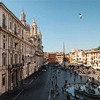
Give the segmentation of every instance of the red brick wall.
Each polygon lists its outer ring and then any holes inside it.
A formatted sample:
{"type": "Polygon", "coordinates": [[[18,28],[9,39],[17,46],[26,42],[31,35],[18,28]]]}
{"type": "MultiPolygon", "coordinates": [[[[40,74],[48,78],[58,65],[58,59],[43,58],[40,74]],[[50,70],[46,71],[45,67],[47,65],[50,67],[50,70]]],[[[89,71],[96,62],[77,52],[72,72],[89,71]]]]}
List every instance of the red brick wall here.
{"type": "Polygon", "coordinates": [[[48,54],[48,56],[49,62],[53,63],[56,62],[56,54],[48,54]]]}

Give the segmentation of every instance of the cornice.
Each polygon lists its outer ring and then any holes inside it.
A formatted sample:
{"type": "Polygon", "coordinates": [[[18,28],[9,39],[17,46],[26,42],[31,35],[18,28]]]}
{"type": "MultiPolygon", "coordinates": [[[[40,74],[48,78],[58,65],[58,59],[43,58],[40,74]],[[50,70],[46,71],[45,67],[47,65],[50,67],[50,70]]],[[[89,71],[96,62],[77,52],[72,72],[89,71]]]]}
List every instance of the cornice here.
{"type": "Polygon", "coordinates": [[[14,37],[18,39],[26,44],[31,45],[29,46],[36,47],[34,45],[26,41],[15,35],[13,35],[15,34],[11,32],[2,28],[3,27],[0,27],[0,31],[2,31],[8,34],[13,36],[14,37]]]}
{"type": "Polygon", "coordinates": [[[25,27],[21,22],[10,10],[1,2],[0,1],[0,6],[6,10],[14,19],[18,22],[25,28],[25,27]]]}

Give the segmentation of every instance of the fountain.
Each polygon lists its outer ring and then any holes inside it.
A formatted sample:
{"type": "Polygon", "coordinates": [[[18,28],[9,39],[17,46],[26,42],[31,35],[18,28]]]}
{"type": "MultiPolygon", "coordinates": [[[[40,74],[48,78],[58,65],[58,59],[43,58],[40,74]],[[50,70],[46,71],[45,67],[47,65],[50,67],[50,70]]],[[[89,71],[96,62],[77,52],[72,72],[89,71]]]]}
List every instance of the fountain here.
{"type": "Polygon", "coordinates": [[[99,85],[94,82],[94,78],[90,78],[86,83],[85,85],[77,86],[79,87],[75,88],[75,92],[78,94],[84,95],[88,97],[93,98],[100,99],[100,86],[97,86],[99,85]]]}
{"type": "MultiPolygon", "coordinates": [[[[93,99],[97,99],[100,100],[100,86],[97,86],[99,85],[95,83],[93,78],[91,78],[86,82],[87,83],[83,85],[81,84],[77,84],[70,86],[72,85],[68,86],[68,88],[66,90],[70,95],[71,96],[75,97],[77,95],[79,97],[86,97],[91,99],[89,100],[93,99]],[[80,95],[82,96],[79,96],[80,95]]],[[[82,100],[83,100],[83,99],[82,98],[82,100]]]]}

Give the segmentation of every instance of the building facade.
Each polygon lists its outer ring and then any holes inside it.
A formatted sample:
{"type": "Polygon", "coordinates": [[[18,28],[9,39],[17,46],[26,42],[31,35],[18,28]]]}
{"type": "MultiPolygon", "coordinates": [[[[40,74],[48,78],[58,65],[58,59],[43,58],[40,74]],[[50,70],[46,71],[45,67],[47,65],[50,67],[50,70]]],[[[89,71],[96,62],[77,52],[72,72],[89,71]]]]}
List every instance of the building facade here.
{"type": "Polygon", "coordinates": [[[20,21],[3,3],[0,2],[0,59],[1,57],[0,62],[0,94],[1,94],[7,91],[12,90],[16,87],[18,87],[22,84],[24,79],[32,74],[39,69],[43,62],[43,51],[42,40],[42,36],[41,32],[38,32],[37,27],[37,25],[34,19],[30,26],[27,24],[26,20],[26,16],[23,10],[20,17],[20,21]]]}
{"type": "Polygon", "coordinates": [[[62,63],[64,60],[64,52],[56,52],[56,60],[57,62],[62,63]]]}
{"type": "Polygon", "coordinates": [[[90,50],[92,51],[88,51],[84,54],[86,54],[86,61],[88,65],[96,67],[100,67],[100,50],[90,50]]]}
{"type": "Polygon", "coordinates": [[[48,53],[48,58],[49,62],[53,63],[56,62],[56,53],[48,53]]]}
{"type": "Polygon", "coordinates": [[[68,56],[70,64],[71,63],[84,64],[85,64],[89,66],[96,67],[100,67],[100,50],[96,50],[92,49],[94,50],[75,50],[71,52],[67,55],[70,55],[68,56]]]}
{"type": "Polygon", "coordinates": [[[44,58],[50,62],[57,62],[62,63],[64,59],[64,52],[45,52],[44,54],[44,58]]]}

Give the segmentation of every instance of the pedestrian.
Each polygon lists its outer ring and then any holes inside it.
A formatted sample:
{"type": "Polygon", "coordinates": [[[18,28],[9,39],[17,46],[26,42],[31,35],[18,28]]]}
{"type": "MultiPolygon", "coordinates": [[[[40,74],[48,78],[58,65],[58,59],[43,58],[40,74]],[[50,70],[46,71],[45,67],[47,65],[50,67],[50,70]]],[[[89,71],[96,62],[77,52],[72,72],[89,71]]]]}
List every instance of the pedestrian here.
{"type": "Polygon", "coordinates": [[[70,76],[72,77],[72,72],[70,72],[70,76]]]}
{"type": "Polygon", "coordinates": [[[67,80],[65,80],[65,84],[67,84],[67,80]]]}
{"type": "Polygon", "coordinates": [[[70,97],[69,93],[67,92],[66,96],[67,100],[71,100],[70,97]]]}
{"type": "Polygon", "coordinates": [[[53,79],[51,82],[53,86],[53,79]]]}
{"type": "Polygon", "coordinates": [[[82,79],[82,76],[80,76],[80,79],[82,79]]]}
{"type": "Polygon", "coordinates": [[[66,88],[66,84],[64,84],[64,88],[66,88]]]}
{"type": "Polygon", "coordinates": [[[64,87],[62,87],[62,93],[64,93],[64,87]]]}
{"type": "Polygon", "coordinates": [[[55,91],[56,96],[57,95],[59,95],[59,90],[57,88],[55,91]]]}
{"type": "Polygon", "coordinates": [[[74,84],[75,82],[75,76],[74,78],[74,84]]]}
{"type": "Polygon", "coordinates": [[[76,99],[74,100],[79,100],[77,96],[76,97],[76,93],[74,97],[76,99]]]}

